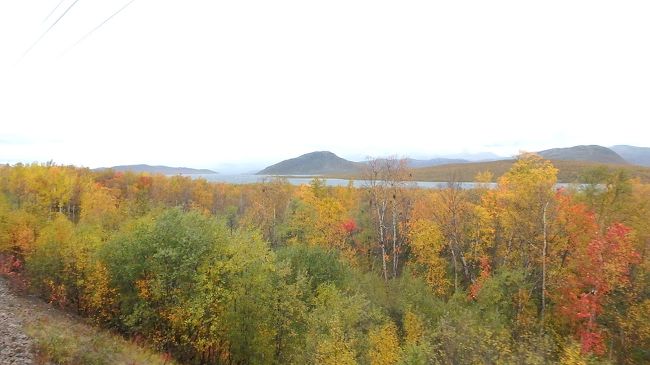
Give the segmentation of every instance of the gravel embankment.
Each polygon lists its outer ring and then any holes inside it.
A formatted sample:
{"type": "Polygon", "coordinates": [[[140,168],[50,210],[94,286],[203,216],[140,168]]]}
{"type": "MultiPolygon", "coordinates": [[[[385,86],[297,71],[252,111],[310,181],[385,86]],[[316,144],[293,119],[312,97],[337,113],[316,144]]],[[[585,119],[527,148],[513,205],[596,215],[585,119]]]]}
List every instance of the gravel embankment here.
{"type": "Polygon", "coordinates": [[[22,317],[28,313],[22,313],[26,310],[25,302],[15,296],[9,289],[4,278],[0,277],[0,365],[25,365],[34,363],[34,357],[32,353],[32,342],[23,329],[23,324],[22,317]]]}

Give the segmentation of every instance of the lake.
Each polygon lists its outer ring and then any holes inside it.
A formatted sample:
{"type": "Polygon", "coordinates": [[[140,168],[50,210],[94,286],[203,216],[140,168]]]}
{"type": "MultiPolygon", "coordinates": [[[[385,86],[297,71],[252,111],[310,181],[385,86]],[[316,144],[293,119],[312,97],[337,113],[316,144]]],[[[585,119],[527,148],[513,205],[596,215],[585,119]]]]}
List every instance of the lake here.
{"type": "MultiPolygon", "coordinates": [[[[193,174],[188,176],[195,179],[201,178],[211,182],[218,182],[234,184],[246,184],[259,183],[276,178],[275,176],[265,175],[243,174],[193,174]]],[[[428,182],[416,181],[408,183],[414,187],[436,189],[444,188],[448,186],[448,182],[428,182]]],[[[310,183],[313,177],[299,176],[301,177],[286,177],[286,180],[293,185],[302,185],[310,183]]],[[[324,178],[326,186],[348,186],[349,180],[345,179],[329,178],[324,178]]],[[[472,182],[465,182],[461,183],[461,188],[469,189],[474,188],[481,184],[472,182]]],[[[368,184],[366,180],[353,180],[353,187],[362,187],[368,184]]],[[[491,182],[488,187],[492,188],[497,185],[491,182]]]]}

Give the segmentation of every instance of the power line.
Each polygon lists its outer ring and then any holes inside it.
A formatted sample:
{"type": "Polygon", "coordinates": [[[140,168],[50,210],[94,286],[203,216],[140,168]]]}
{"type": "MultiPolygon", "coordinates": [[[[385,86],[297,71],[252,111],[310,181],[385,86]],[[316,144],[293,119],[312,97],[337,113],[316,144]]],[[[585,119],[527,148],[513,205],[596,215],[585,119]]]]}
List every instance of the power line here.
{"type": "Polygon", "coordinates": [[[48,27],[46,31],[27,49],[23,54],[21,58],[22,59],[44,38],[54,26],[56,26],[59,22],[74,6],[79,0],[75,0],[63,13],[63,14],[59,16],[53,24],[48,27]]]}
{"type": "Polygon", "coordinates": [[[128,2],[123,6],[111,15],[90,31],[87,33],[82,37],[73,45],[62,54],[64,55],[81,43],[95,32],[120,13],[135,1],[136,0],[131,0],[128,2]]]}
{"type": "Polygon", "coordinates": [[[60,0],[58,4],[56,6],[47,16],[42,22],[43,23],[45,23],[54,13],[60,6],[65,0],[60,0]]]}

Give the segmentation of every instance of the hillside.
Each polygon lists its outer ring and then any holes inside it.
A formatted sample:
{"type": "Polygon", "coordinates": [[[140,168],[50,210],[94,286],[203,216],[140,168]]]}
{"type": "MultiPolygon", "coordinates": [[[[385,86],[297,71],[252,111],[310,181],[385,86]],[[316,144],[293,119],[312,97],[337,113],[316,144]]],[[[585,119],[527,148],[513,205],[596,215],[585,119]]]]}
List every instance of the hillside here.
{"type": "Polygon", "coordinates": [[[211,170],[205,169],[196,169],[184,167],[155,166],[143,164],[139,164],[137,165],[123,165],[106,168],[99,168],[94,170],[101,170],[110,169],[116,172],[127,172],[156,174],[171,175],[175,175],[182,174],[180,175],[203,174],[216,174],[217,172],[211,170]]]}
{"type": "Polygon", "coordinates": [[[267,167],[256,174],[261,175],[310,175],[335,174],[358,173],[361,169],[361,165],[357,163],[344,159],[329,151],[318,151],[305,154],[298,157],[282,161],[273,165],[267,167]]]}
{"type": "Polygon", "coordinates": [[[603,163],[623,164],[627,163],[624,159],[615,152],[608,148],[596,145],[583,145],[565,148],[555,148],[537,152],[541,156],[550,160],[560,160],[583,161],[603,163]]]}
{"type": "MultiPolygon", "coordinates": [[[[447,181],[451,180],[464,181],[474,181],[477,174],[481,172],[490,171],[494,175],[494,179],[499,177],[509,170],[515,160],[503,160],[498,161],[444,165],[417,169],[413,170],[413,179],[417,181],[447,181]]],[[[650,168],[629,165],[613,164],[609,164],[581,161],[552,160],[553,165],[559,170],[558,177],[558,182],[579,182],[579,177],[585,170],[601,166],[605,166],[614,170],[624,170],[632,177],[639,178],[644,182],[650,182],[650,168]]]]}
{"type": "Polygon", "coordinates": [[[177,363],[160,354],[126,340],[117,335],[94,326],[81,318],[64,311],[35,298],[19,294],[10,289],[10,280],[0,275],[0,364],[95,364],[99,365],[118,364],[132,364],[173,365],[177,363]]]}
{"type": "Polygon", "coordinates": [[[643,166],[650,166],[650,148],[646,147],[640,147],[625,145],[617,145],[609,148],[619,154],[623,159],[632,164],[643,166]]]}

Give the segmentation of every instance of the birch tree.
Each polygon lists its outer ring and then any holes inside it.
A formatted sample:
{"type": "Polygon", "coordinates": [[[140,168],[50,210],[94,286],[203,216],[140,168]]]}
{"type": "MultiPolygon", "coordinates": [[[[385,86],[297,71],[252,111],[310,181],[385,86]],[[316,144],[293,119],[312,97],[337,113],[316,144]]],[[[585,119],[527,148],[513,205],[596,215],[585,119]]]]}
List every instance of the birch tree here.
{"type": "Polygon", "coordinates": [[[402,228],[407,220],[410,202],[405,191],[406,185],[411,176],[406,159],[399,159],[395,157],[391,157],[383,159],[368,159],[363,175],[367,191],[374,224],[376,230],[379,249],[381,254],[382,266],[382,274],[386,281],[391,275],[394,279],[398,275],[400,255],[405,238],[405,234],[402,228]],[[391,270],[388,266],[390,260],[391,270]]]}

